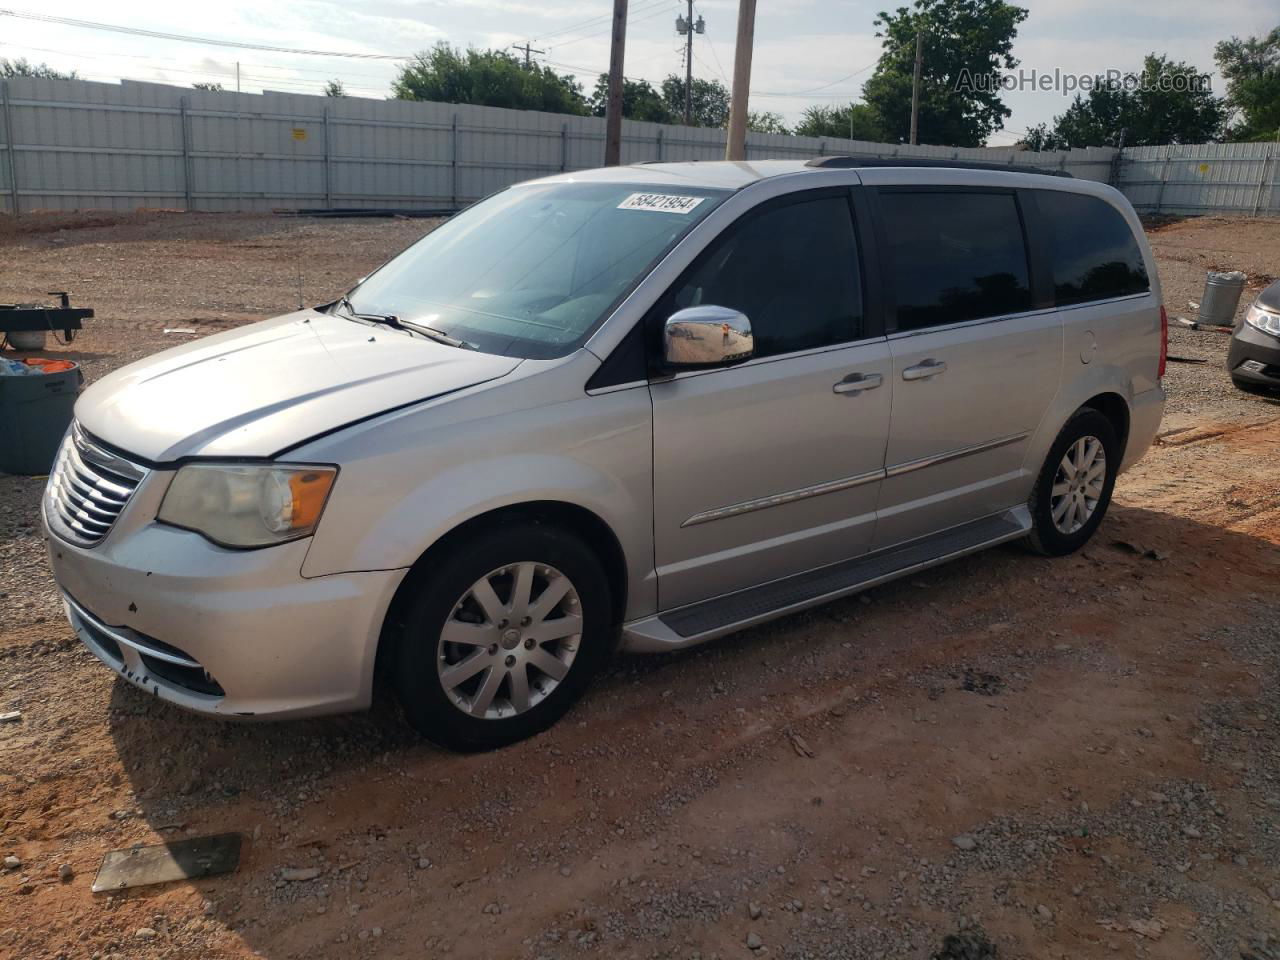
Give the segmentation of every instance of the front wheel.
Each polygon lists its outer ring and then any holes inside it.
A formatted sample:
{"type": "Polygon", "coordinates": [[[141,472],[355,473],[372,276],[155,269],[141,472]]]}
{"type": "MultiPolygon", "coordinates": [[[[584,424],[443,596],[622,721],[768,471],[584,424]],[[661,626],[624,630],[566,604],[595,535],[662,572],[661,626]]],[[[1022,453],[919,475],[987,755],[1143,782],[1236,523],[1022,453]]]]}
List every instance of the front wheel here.
{"type": "Polygon", "coordinates": [[[607,658],[612,646],[612,597],[598,559],[579,539],[557,528],[528,520],[483,530],[437,557],[407,612],[398,652],[395,681],[399,698],[411,723],[420,733],[448,748],[470,751],[501,747],[546,729],[569,709],[607,658]]]}
{"type": "Polygon", "coordinates": [[[1028,542],[1032,549],[1044,555],[1061,556],[1079,549],[1089,540],[1102,521],[1110,502],[1122,452],[1115,430],[1109,419],[1096,410],[1085,408],[1074,415],[1063,428],[1047,456],[1029,502],[1033,523],[1028,542]]]}

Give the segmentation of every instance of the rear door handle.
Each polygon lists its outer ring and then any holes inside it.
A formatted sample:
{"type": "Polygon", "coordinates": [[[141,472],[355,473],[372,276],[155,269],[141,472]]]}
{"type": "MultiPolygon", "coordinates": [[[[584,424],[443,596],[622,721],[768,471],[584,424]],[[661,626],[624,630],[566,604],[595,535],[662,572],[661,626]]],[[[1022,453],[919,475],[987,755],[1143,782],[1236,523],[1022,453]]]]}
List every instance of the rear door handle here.
{"type": "Polygon", "coordinates": [[[945,362],[930,358],[922,361],[918,364],[905,368],[902,372],[902,377],[904,381],[924,380],[938,375],[946,371],[947,367],[945,362]]]}
{"type": "Polygon", "coordinates": [[[865,390],[874,389],[881,386],[883,382],[882,374],[869,374],[855,373],[849,375],[833,386],[833,393],[855,396],[865,390]]]}

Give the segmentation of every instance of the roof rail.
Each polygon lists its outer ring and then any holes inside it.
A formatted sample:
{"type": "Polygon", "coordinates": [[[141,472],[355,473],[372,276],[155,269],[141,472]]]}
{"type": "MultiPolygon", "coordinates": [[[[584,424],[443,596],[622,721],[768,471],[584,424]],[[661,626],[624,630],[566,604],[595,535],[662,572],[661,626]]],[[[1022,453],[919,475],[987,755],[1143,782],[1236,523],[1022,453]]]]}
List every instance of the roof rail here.
{"type": "Polygon", "coordinates": [[[848,156],[826,156],[811,159],[804,164],[808,167],[831,169],[887,167],[944,168],[982,170],[1001,172],[1016,172],[1072,178],[1072,174],[1054,167],[1041,167],[1030,165],[975,161],[909,157],[879,158],[848,156]]]}

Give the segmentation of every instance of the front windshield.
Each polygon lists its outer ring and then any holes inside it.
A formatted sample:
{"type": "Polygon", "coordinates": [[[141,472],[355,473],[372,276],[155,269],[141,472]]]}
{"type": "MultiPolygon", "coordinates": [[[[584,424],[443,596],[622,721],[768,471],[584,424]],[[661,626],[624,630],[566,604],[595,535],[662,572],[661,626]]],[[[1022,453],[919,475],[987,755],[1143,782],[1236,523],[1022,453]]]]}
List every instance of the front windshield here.
{"type": "Polygon", "coordinates": [[[388,315],[447,334],[487,352],[530,358],[557,357],[576,347],[667,251],[728,194],[705,189],[644,187],[633,184],[565,182],[514,187],[501,192],[455,216],[374,273],[348,295],[351,311],[363,315],[388,315]]]}

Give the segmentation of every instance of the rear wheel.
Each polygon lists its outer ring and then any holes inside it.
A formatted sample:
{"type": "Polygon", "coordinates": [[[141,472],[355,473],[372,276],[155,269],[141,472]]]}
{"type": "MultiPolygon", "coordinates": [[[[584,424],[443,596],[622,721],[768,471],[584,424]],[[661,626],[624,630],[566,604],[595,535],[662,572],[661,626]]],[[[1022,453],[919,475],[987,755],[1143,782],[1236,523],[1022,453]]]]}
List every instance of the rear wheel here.
{"type": "Polygon", "coordinates": [[[1122,452],[1111,420],[1095,410],[1086,407],[1075,414],[1062,429],[1046,459],[1029,502],[1033,523],[1028,541],[1033,550],[1045,555],[1057,556],[1071,553],[1083,546],[1101,523],[1109,505],[1122,452]]]}
{"type": "Polygon", "coordinates": [[[509,744],[547,728],[566,712],[607,658],[612,645],[612,603],[609,586],[594,555],[580,540],[561,530],[531,521],[483,531],[434,559],[432,573],[408,608],[398,652],[395,678],[398,695],[410,721],[424,736],[455,750],[483,750],[509,744]]]}

